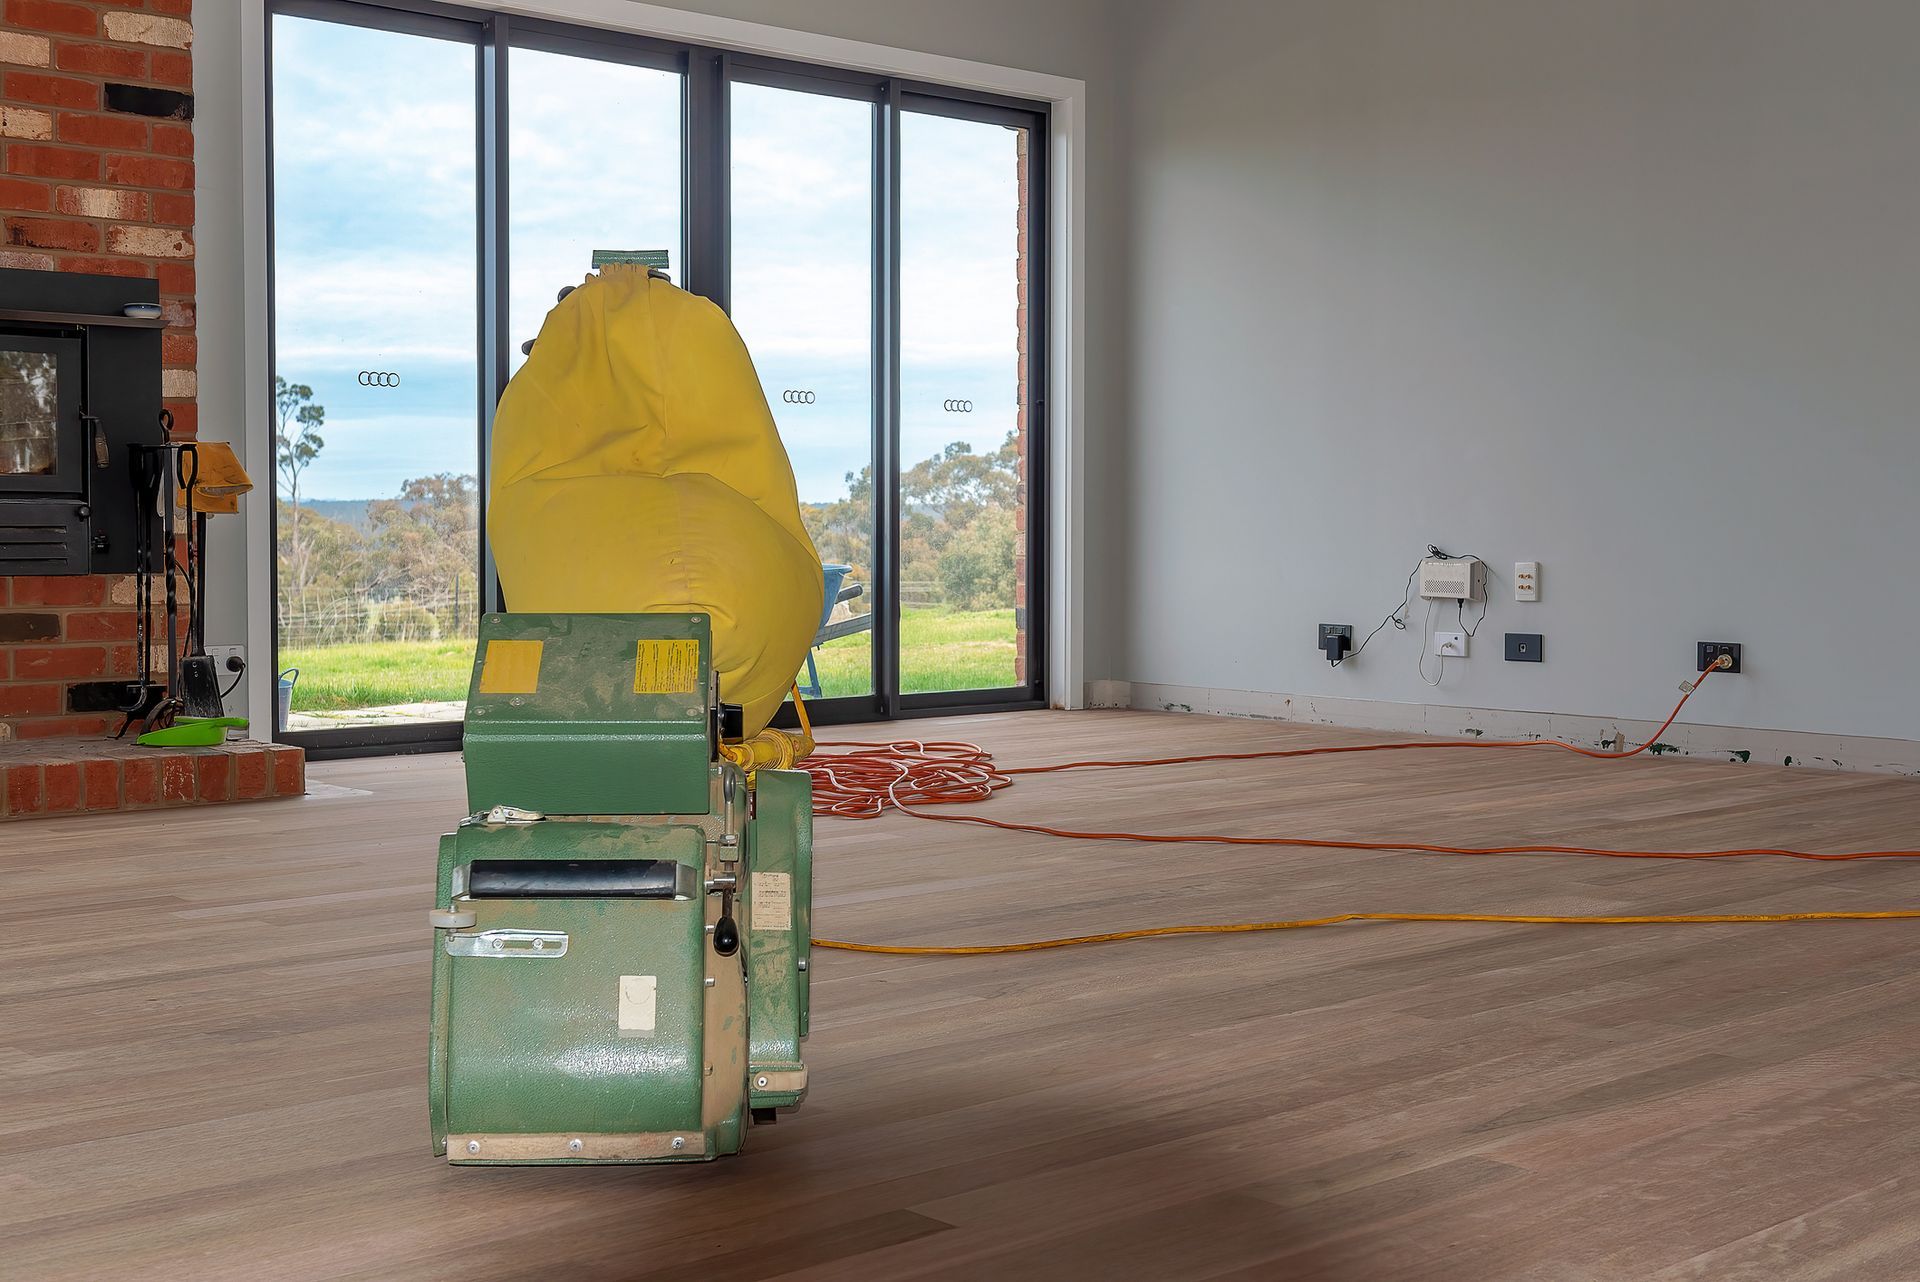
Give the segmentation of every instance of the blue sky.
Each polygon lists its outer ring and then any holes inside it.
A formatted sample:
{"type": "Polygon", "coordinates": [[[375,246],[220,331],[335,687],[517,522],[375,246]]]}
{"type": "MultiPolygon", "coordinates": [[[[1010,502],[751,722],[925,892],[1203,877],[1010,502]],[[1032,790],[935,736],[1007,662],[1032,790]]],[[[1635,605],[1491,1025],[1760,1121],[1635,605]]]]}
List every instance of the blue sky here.
{"type": "MultiPolygon", "coordinates": [[[[303,498],[359,499],[391,496],[408,477],[476,467],[474,53],[469,46],[281,16],[274,20],[277,373],[312,386],[327,410],[326,449],[302,479],[303,498]],[[398,371],[398,389],[361,389],[355,376],[363,369],[398,371]]],[[[793,460],[802,499],[823,502],[845,494],[844,476],[869,460],[871,105],[744,84],[733,89],[733,308],[793,460]],[[787,387],[814,391],[813,405],[787,406],[778,394],[787,387]]],[[[960,439],[982,450],[996,447],[1015,423],[1015,134],[1000,127],[909,114],[902,128],[902,455],[912,462],[960,439]],[[971,399],[971,415],[944,412],[947,398],[971,399]]],[[[515,346],[533,335],[559,287],[581,280],[593,249],[670,249],[679,278],[681,161],[679,78],[666,72],[515,49],[510,68],[510,314],[515,346]]]]}

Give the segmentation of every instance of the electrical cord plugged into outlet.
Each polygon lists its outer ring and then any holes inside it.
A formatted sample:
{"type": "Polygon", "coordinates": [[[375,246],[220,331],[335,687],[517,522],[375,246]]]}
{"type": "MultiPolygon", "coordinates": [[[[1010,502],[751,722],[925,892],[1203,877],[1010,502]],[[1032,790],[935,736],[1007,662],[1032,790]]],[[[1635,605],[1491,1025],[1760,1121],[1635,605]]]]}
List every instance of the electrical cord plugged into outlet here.
{"type": "Polygon", "coordinates": [[[1353,630],[1350,625],[1336,624],[1320,624],[1318,630],[1318,647],[1325,655],[1332,666],[1338,666],[1339,662],[1346,656],[1352,645],[1353,630]]]}
{"type": "MultiPolygon", "coordinates": [[[[1352,646],[1350,629],[1347,638],[1348,649],[1341,651],[1329,644],[1328,631],[1336,625],[1321,625],[1319,646],[1327,656],[1330,667],[1336,668],[1355,658],[1390,624],[1397,631],[1409,631],[1411,603],[1424,568],[1432,561],[1456,561],[1473,563],[1468,569],[1467,582],[1472,585],[1477,577],[1484,583],[1484,559],[1474,554],[1450,554],[1436,545],[1428,544],[1424,556],[1417,560],[1408,576],[1402,599],[1357,646],[1352,646]]],[[[1430,686],[1437,687],[1443,679],[1447,654],[1438,652],[1440,660],[1434,679],[1426,678],[1425,663],[1431,644],[1434,609],[1442,598],[1429,596],[1417,667],[1421,680],[1430,686]]],[[[1466,597],[1454,598],[1457,611],[1461,639],[1452,657],[1466,657],[1468,642],[1485,620],[1487,613],[1486,593],[1480,593],[1481,613],[1469,627],[1463,614],[1466,597]]]]}
{"type": "Polygon", "coordinates": [[[235,691],[243,679],[247,666],[243,646],[231,646],[211,646],[207,648],[208,655],[215,659],[219,670],[232,675],[233,679],[218,693],[223,701],[235,691]]]}
{"type": "Polygon", "coordinates": [[[1742,669],[1742,645],[1738,643],[1699,641],[1696,645],[1696,663],[1699,670],[1706,671],[1710,664],[1719,659],[1727,660],[1726,664],[1717,666],[1730,673],[1739,673],[1742,669]]]}
{"type": "Polygon", "coordinates": [[[1702,667],[1699,679],[1681,682],[1679,688],[1684,695],[1691,695],[1705,677],[1713,671],[1737,671],[1737,662],[1731,654],[1721,653],[1709,663],[1702,667]]]}

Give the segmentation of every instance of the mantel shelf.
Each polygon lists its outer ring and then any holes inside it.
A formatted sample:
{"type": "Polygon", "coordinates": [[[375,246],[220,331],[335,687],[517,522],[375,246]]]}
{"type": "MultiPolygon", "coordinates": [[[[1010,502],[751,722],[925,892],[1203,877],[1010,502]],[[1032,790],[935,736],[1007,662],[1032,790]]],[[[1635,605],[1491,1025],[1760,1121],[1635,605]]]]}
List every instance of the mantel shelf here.
{"type": "Polygon", "coordinates": [[[0,308],[0,322],[23,322],[43,324],[102,326],[148,329],[162,329],[167,323],[164,317],[138,318],[114,314],[55,312],[0,308]]]}

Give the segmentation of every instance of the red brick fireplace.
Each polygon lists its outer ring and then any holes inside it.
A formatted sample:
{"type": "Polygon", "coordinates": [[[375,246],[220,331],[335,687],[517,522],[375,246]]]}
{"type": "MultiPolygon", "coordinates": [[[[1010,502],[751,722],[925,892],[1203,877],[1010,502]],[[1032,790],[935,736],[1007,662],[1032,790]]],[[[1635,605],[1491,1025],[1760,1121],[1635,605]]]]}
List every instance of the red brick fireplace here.
{"type": "MultiPolygon", "coordinates": [[[[86,0],[5,0],[0,10],[0,268],[140,277],[157,282],[163,314],[161,393],[179,439],[197,436],[194,239],[194,158],[191,0],[97,3],[86,0]]],[[[0,578],[0,815],[104,807],[110,790],[116,805],[179,804],[189,800],[231,800],[298,790],[299,752],[254,745],[172,754],[152,770],[119,750],[86,753],[76,741],[99,740],[119,724],[125,681],[136,674],[134,595],[130,575],[0,578]]]]}
{"type": "MultiPolygon", "coordinates": [[[[146,277],[158,281],[167,325],[163,335],[163,395],[179,434],[195,434],[194,197],[190,0],[150,0],[147,5],[75,3],[71,0],[5,0],[0,19],[0,267],[146,277]]],[[[16,738],[99,734],[119,723],[112,711],[122,696],[112,678],[127,679],[137,671],[130,579],[96,577],[0,578],[0,720],[16,738]]]]}

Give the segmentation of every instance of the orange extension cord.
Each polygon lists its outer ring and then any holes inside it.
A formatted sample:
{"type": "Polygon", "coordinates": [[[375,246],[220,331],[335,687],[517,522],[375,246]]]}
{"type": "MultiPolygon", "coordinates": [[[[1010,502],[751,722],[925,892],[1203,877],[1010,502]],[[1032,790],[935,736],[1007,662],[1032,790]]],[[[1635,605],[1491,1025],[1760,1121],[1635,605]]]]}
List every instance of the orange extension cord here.
{"type": "MultiPolygon", "coordinates": [[[[1012,783],[1012,776],[1100,768],[1131,768],[1218,761],[1249,761],[1390,750],[1560,748],[1586,756],[1605,759],[1624,759],[1643,753],[1665,733],[1709,673],[1728,663],[1723,657],[1686,688],[1667,719],[1644,744],[1622,751],[1595,750],[1561,740],[1404,741],[1374,744],[1152,758],[1080,761],[1028,767],[995,768],[991,754],[975,745],[957,741],[844,741],[818,744],[805,766],[814,776],[814,814],[855,820],[876,818],[892,807],[913,814],[906,804],[958,804],[982,800],[1012,783]]],[[[1092,836],[1102,839],[1151,839],[1133,834],[1084,834],[1035,829],[1054,835],[1092,836]]],[[[811,729],[796,690],[796,704],[804,729],[811,729]]]]}
{"type": "MultiPolygon", "coordinates": [[[[1009,831],[1073,839],[1132,841],[1163,844],[1215,844],[1487,856],[1541,854],[1684,860],[1771,856],[1817,861],[1920,857],[1920,850],[1817,852],[1761,847],[1685,852],[1535,844],[1473,847],[1402,841],[1357,841],[1316,838],[1144,833],[1071,829],[968,815],[935,814],[919,807],[976,803],[1011,785],[1015,776],[1087,769],[1118,769],[1218,761],[1246,761],[1400,750],[1499,750],[1554,747],[1596,759],[1622,760],[1642,754],[1671,727],[1701,682],[1725,660],[1688,685],[1668,717],[1647,741],[1622,751],[1598,750],[1560,740],[1412,741],[1252,752],[1200,754],[1158,758],[1079,761],[1027,767],[998,767],[988,751],[959,741],[848,741],[822,744],[804,764],[814,778],[814,814],[847,819],[875,819],[890,809],[920,820],[973,824],[1009,831]]],[[[1027,951],[1166,935],[1240,933],[1370,921],[1554,924],[1685,924],[1920,918],[1920,910],[1885,912],[1572,917],[1487,914],[1344,913],[1328,917],[1274,922],[1173,926],[1013,944],[958,947],[883,946],[821,939],[813,941],[821,947],[906,955],[972,955],[1027,951]]]]}
{"type": "Polygon", "coordinates": [[[1850,920],[1920,920],[1920,910],[1883,911],[1621,916],[1563,916],[1496,914],[1344,913],[1325,917],[1264,922],[1179,925],[993,945],[957,946],[883,945],[815,938],[812,942],[815,947],[874,954],[910,956],[973,956],[1042,951],[1058,948],[1177,935],[1254,933],[1372,921],[1384,922],[1607,925],[1741,924],[1850,920]]]}

